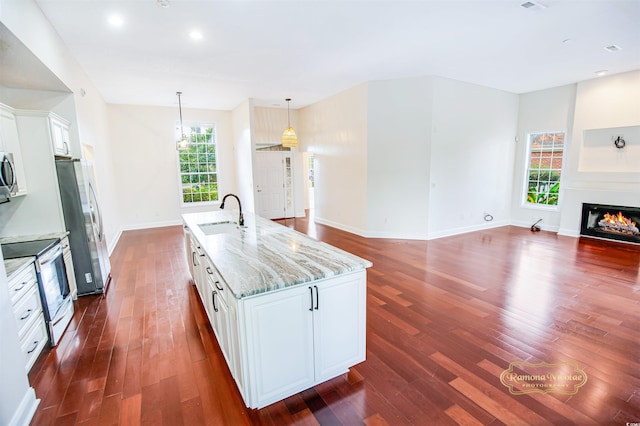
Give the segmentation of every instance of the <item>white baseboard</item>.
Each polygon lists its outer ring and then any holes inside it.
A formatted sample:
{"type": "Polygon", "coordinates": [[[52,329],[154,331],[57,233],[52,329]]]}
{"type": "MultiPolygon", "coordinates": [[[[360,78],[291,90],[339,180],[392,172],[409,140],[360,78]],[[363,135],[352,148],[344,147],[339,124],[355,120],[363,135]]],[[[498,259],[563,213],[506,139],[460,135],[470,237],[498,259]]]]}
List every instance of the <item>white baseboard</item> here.
{"type": "Polygon", "coordinates": [[[450,229],[442,231],[430,233],[429,234],[427,239],[429,240],[452,236],[476,231],[490,229],[509,225],[509,222],[505,221],[493,221],[480,224],[463,227],[455,228],[450,229]]]}
{"type": "Polygon", "coordinates": [[[8,426],[27,426],[30,424],[33,417],[40,402],[36,397],[35,390],[31,387],[29,387],[16,410],[8,426]]]}
{"type": "Polygon", "coordinates": [[[366,233],[366,238],[396,239],[413,240],[428,240],[427,235],[424,234],[414,233],[398,232],[380,231],[371,231],[366,233]]]}
{"type": "Polygon", "coordinates": [[[125,225],[121,227],[118,231],[116,236],[108,245],[108,250],[110,256],[115,249],[123,232],[133,230],[156,228],[162,227],[182,225],[182,220],[169,220],[171,221],[152,222],[148,223],[136,224],[125,225]]]}
{"type": "MultiPolygon", "coordinates": [[[[536,225],[539,226],[541,230],[553,232],[558,232],[559,228],[559,226],[551,226],[547,225],[543,222],[541,222],[536,225]]],[[[511,225],[519,227],[527,228],[531,228],[533,224],[528,222],[522,221],[513,221],[512,220],[511,225]]]]}
{"type": "Polygon", "coordinates": [[[136,224],[124,225],[121,230],[123,231],[146,229],[163,227],[181,225],[183,223],[181,219],[176,219],[178,220],[173,220],[154,222],[136,224]]]}
{"type": "Polygon", "coordinates": [[[578,238],[580,237],[580,233],[572,229],[562,228],[561,227],[558,231],[558,235],[573,237],[578,238]]]}
{"type": "Polygon", "coordinates": [[[313,220],[314,222],[329,226],[335,228],[348,232],[364,237],[367,237],[365,231],[358,228],[351,227],[340,223],[329,220],[316,216],[314,216],[313,220]]]}

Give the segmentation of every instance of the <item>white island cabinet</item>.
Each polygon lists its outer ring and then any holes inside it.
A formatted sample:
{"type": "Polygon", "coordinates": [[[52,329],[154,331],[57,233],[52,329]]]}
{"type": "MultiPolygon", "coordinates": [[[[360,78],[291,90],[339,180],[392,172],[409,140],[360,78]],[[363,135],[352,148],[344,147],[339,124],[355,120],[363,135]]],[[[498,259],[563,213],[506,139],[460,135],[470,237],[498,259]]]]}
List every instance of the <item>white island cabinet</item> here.
{"type": "Polygon", "coordinates": [[[372,266],[370,262],[265,219],[245,214],[246,228],[228,226],[238,216],[228,212],[184,214],[185,241],[189,246],[187,257],[193,279],[231,373],[247,406],[251,408],[261,408],[347,372],[349,368],[365,360],[366,354],[366,268],[372,266]],[[199,227],[211,223],[224,225],[220,232],[213,226],[199,227]]]}

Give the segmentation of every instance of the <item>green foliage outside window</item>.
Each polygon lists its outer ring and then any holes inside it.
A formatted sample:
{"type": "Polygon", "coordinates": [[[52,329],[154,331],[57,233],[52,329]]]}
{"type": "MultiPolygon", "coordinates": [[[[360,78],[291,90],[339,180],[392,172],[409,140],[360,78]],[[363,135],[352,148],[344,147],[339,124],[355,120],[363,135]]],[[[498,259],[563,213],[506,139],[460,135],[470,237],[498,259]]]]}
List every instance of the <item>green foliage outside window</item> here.
{"type": "Polygon", "coordinates": [[[188,149],[179,152],[180,172],[182,187],[182,198],[184,203],[193,203],[218,201],[218,193],[217,164],[215,138],[215,127],[191,127],[189,136],[190,144],[188,149]]]}
{"type": "Polygon", "coordinates": [[[527,170],[527,187],[526,202],[531,204],[546,205],[558,205],[564,143],[564,132],[551,132],[549,133],[539,133],[530,135],[529,144],[529,164],[527,170]]]}

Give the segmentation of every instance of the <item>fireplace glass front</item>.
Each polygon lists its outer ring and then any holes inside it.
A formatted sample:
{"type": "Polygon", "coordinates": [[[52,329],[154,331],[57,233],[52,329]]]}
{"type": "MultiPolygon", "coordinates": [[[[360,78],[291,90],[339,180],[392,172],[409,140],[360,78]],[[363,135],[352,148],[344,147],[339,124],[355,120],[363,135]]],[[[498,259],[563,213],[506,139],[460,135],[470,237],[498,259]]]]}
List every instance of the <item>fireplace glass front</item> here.
{"type": "Polygon", "coordinates": [[[581,235],[640,244],[640,207],[619,206],[583,203],[581,229],[581,235]]]}

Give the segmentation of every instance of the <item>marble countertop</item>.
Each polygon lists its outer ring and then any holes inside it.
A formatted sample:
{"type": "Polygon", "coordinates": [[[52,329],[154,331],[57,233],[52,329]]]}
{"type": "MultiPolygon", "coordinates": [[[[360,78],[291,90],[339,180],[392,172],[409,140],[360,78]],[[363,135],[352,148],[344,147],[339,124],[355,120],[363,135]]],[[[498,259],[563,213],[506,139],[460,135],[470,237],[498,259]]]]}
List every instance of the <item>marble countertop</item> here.
{"type": "Polygon", "coordinates": [[[238,222],[238,211],[229,210],[184,214],[183,220],[210,259],[236,298],[240,298],[364,269],[372,266],[371,262],[325,243],[313,239],[303,234],[274,222],[249,213],[244,213],[245,227],[214,235],[205,235],[198,225],[202,224],[231,221],[238,222]]]}
{"type": "Polygon", "coordinates": [[[18,258],[14,259],[4,260],[4,264],[6,272],[6,275],[9,281],[26,267],[35,261],[35,256],[30,256],[28,257],[18,258]]]}
{"type": "MultiPolygon", "coordinates": [[[[63,232],[58,232],[42,234],[25,235],[8,237],[0,237],[0,244],[6,244],[18,242],[41,240],[56,238],[61,239],[69,234],[68,230],[63,232]]],[[[18,273],[27,265],[36,261],[34,256],[5,260],[4,262],[7,278],[10,280],[14,274],[18,273]]]]}
{"type": "Polygon", "coordinates": [[[0,244],[6,244],[11,243],[28,241],[43,240],[48,239],[57,238],[61,239],[69,234],[68,230],[63,232],[58,232],[42,234],[26,235],[7,237],[0,237],[0,244]]]}

